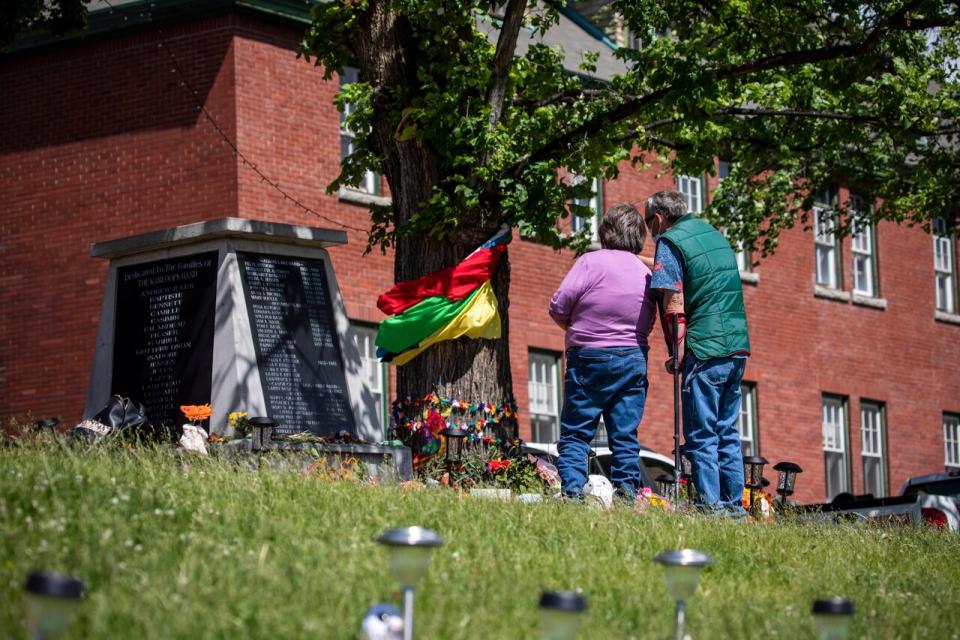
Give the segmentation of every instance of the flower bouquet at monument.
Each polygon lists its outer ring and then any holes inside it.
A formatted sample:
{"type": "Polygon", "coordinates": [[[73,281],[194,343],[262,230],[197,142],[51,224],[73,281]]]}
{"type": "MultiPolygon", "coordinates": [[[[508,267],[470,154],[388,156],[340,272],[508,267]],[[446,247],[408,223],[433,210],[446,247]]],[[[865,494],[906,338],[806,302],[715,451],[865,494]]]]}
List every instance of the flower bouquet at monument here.
{"type": "Polygon", "coordinates": [[[248,413],[246,412],[235,411],[228,414],[228,425],[233,429],[234,437],[239,439],[246,437],[251,434],[252,429],[249,422],[248,413]]]}
{"type": "Polygon", "coordinates": [[[773,504],[775,504],[771,495],[761,490],[757,490],[753,492],[753,503],[751,509],[751,490],[745,487],[742,498],[742,506],[753,514],[755,518],[759,518],[765,520],[773,520],[775,517],[773,504]]]}
{"type": "Polygon", "coordinates": [[[202,426],[203,421],[209,419],[213,413],[210,403],[202,405],[185,405],[180,407],[181,411],[190,423],[183,425],[183,434],[180,439],[179,444],[186,450],[204,454],[207,454],[206,443],[208,436],[206,431],[202,426]]]}
{"type": "Polygon", "coordinates": [[[655,493],[650,487],[644,487],[638,492],[635,504],[635,509],[640,510],[644,510],[652,508],[670,512],[673,508],[668,499],[655,493]]]}

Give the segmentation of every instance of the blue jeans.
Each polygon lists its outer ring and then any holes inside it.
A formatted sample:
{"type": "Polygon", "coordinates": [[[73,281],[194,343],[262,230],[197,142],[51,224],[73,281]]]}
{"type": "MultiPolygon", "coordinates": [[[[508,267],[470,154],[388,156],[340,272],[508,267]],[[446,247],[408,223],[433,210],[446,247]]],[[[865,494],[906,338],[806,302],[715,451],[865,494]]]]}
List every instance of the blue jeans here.
{"type": "Polygon", "coordinates": [[[737,357],[715,358],[703,361],[688,352],[683,361],[683,426],[685,443],[683,449],[692,463],[693,482],[703,506],[712,510],[725,511],[735,515],[743,515],[742,499],[744,480],[740,435],[737,426],[741,400],[741,383],[747,358],[737,357]]]}
{"type": "Polygon", "coordinates": [[[587,478],[587,459],[591,442],[596,432],[601,414],[604,420],[612,452],[611,481],[620,496],[631,501],[635,498],[641,483],[637,429],[642,418],[648,385],[647,376],[647,347],[612,347],[598,348],[574,347],[567,350],[567,366],[564,383],[564,403],[561,421],[558,468],[564,493],[572,497],[581,497],[587,478]]]}

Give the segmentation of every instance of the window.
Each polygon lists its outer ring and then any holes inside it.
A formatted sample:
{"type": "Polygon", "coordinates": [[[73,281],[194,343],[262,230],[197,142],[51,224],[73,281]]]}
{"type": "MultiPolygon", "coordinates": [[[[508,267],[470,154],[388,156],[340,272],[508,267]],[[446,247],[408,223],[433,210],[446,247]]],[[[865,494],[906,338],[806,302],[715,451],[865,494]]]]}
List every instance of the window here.
{"type": "MultiPolygon", "coordinates": [[[[571,219],[571,227],[573,232],[578,233],[585,230],[589,230],[593,244],[599,244],[599,225],[602,219],[603,210],[602,191],[601,182],[599,178],[590,179],[591,196],[587,198],[574,198],[571,203],[589,209],[592,213],[587,217],[574,214],[571,219]]],[[[586,182],[586,178],[572,173],[570,179],[572,186],[586,182]]]]}
{"type": "Polygon", "coordinates": [[[957,270],[954,240],[946,220],[939,218],[933,221],[933,233],[934,259],[936,298],[936,309],[948,313],[957,313],[957,303],[956,299],[957,285],[957,270]]]}
{"type": "Polygon", "coordinates": [[[826,190],[816,196],[813,211],[814,215],[815,235],[816,284],[827,288],[840,289],[839,264],[839,249],[837,239],[834,233],[834,219],[829,210],[832,206],[833,194],[831,190],[826,190]]]}
{"type": "Polygon", "coordinates": [[[853,292],[858,294],[871,297],[877,297],[875,229],[872,224],[864,219],[870,215],[869,208],[862,197],[851,194],[850,201],[850,207],[854,222],[851,236],[852,258],[853,292]]]}
{"type": "Polygon", "coordinates": [[[757,434],[756,401],[756,387],[754,383],[744,382],[741,386],[741,396],[740,412],[738,418],[738,428],[740,435],[742,456],[753,456],[758,455],[759,450],[757,434]]]}
{"type": "Polygon", "coordinates": [[[840,397],[824,395],[822,399],[822,423],[824,458],[826,482],[826,496],[828,500],[833,499],[837,494],[850,491],[846,435],[846,400],[840,397]]]}
{"type": "Polygon", "coordinates": [[[886,444],[883,405],[878,403],[862,401],[860,414],[861,422],[861,450],[863,462],[864,484],[864,492],[879,497],[887,495],[886,444]]]}
{"type": "MultiPolygon", "coordinates": [[[[356,133],[349,128],[346,122],[347,118],[355,111],[354,104],[346,103],[343,111],[340,115],[340,126],[341,160],[352,154],[355,150],[354,143],[356,133]]],[[[360,184],[353,186],[354,189],[375,195],[380,195],[380,177],[378,173],[367,170],[360,184]]],[[[340,77],[340,86],[358,82],[358,71],[354,68],[346,67],[340,77]]]]}
{"type": "Polygon", "coordinates": [[[698,176],[693,176],[679,175],[677,178],[677,190],[685,197],[687,204],[687,209],[689,213],[700,213],[703,209],[703,178],[698,176]]]}
{"type": "Polygon", "coordinates": [[[353,323],[353,331],[360,355],[363,377],[372,395],[385,432],[386,433],[388,423],[387,388],[387,365],[379,361],[376,355],[376,348],[375,344],[377,331],[375,327],[367,324],[353,323]]]}
{"type": "Polygon", "coordinates": [[[531,441],[551,443],[559,439],[560,397],[559,375],[560,357],[557,353],[535,351],[531,350],[528,355],[529,368],[528,381],[529,407],[531,418],[531,441]]]}
{"type": "MultiPolygon", "coordinates": [[[[738,268],[741,272],[751,272],[751,259],[750,252],[742,248],[742,243],[738,242],[734,247],[735,254],[738,268]]],[[[731,163],[722,160],[718,162],[718,178],[722,181],[729,176],[731,163]]]]}
{"type": "Polygon", "coordinates": [[[960,415],[944,413],[943,418],[945,458],[945,466],[947,470],[960,470],[960,415]]]}

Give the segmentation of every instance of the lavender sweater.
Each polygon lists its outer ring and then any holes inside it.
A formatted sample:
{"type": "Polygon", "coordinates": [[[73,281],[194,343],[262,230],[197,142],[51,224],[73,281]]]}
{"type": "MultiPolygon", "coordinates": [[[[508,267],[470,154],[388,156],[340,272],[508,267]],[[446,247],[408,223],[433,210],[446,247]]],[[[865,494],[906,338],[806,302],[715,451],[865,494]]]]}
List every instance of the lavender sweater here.
{"type": "Polygon", "coordinates": [[[551,298],[549,309],[550,316],[567,326],[565,341],[567,347],[647,346],[647,335],[651,329],[656,306],[649,294],[652,271],[635,255],[626,251],[602,249],[584,255],[577,260],[551,298]]]}

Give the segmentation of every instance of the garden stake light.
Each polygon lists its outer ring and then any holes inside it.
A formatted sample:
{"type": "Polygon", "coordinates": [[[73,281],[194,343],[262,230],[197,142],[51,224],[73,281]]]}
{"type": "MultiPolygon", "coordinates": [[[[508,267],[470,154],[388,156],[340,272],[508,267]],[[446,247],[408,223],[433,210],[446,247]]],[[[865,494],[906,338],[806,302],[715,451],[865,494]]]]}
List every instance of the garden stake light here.
{"type": "Polygon", "coordinates": [[[676,481],[673,475],[664,473],[659,475],[655,480],[658,495],[665,497],[669,495],[676,481]]]}
{"type": "Polygon", "coordinates": [[[404,618],[404,640],[413,640],[414,592],[417,585],[428,570],[433,549],[443,545],[443,540],[436,532],[418,526],[402,528],[390,529],[375,540],[388,547],[390,557],[389,561],[391,572],[402,588],[404,604],[403,608],[404,618]]]}
{"type": "Polygon", "coordinates": [[[587,608],[586,598],[581,593],[569,591],[543,591],[539,603],[541,614],[541,639],[546,640],[572,640],[576,638],[580,625],[581,615],[587,608]]]}
{"type": "Polygon", "coordinates": [[[781,461],[773,467],[778,473],[778,477],[776,493],[780,494],[780,500],[781,506],[785,506],[787,497],[793,494],[797,474],[802,473],[802,469],[798,464],[787,461],[781,461]]]}
{"type": "Polygon", "coordinates": [[[28,636],[29,640],[53,640],[59,637],[68,627],[84,595],[84,582],[74,577],[54,572],[32,571],[28,576],[24,588],[26,595],[25,601],[28,636]]]}
{"type": "Polygon", "coordinates": [[[59,418],[53,417],[39,420],[34,423],[34,427],[38,431],[41,438],[45,440],[53,441],[57,441],[57,433],[56,428],[61,422],[59,418]]]}
{"type": "Polygon", "coordinates": [[[712,564],[712,558],[703,552],[690,549],[661,552],[654,560],[665,566],[665,576],[667,588],[676,605],[675,640],[689,640],[690,636],[685,633],[685,613],[686,601],[695,594],[701,569],[712,564]]]}
{"type": "Polygon", "coordinates": [[[441,434],[445,439],[445,449],[444,462],[448,469],[454,465],[458,465],[462,462],[463,451],[468,433],[465,429],[457,427],[442,429],[441,434]]]}
{"type": "Polygon", "coordinates": [[[749,496],[749,509],[752,511],[754,504],[755,492],[762,489],[763,485],[763,467],[769,462],[761,456],[747,456],[743,458],[744,467],[745,485],[750,491],[749,496]]]}
{"type": "Polygon", "coordinates": [[[817,636],[821,640],[844,640],[848,638],[854,610],[853,603],[849,600],[841,598],[834,598],[822,600],[815,600],[812,609],[817,636]]]}
{"type": "Polygon", "coordinates": [[[252,433],[251,449],[254,451],[263,451],[271,449],[272,435],[276,423],[271,417],[253,417],[248,420],[252,433]]]}

